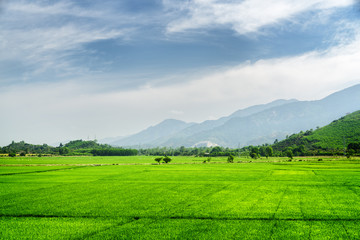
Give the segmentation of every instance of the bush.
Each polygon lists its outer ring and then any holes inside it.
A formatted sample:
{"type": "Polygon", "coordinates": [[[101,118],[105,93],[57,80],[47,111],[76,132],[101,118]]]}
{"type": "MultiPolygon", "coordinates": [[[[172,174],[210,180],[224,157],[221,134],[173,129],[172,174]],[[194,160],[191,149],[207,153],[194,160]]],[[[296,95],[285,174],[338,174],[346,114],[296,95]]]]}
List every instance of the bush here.
{"type": "Polygon", "coordinates": [[[15,157],[16,155],[16,153],[15,152],[11,152],[11,154],[10,152],[8,156],[11,157],[15,157]]]}
{"type": "Polygon", "coordinates": [[[134,156],[138,154],[138,150],[134,149],[113,148],[112,148],[107,148],[109,149],[95,149],[91,150],[91,153],[95,156],[134,156]]]}

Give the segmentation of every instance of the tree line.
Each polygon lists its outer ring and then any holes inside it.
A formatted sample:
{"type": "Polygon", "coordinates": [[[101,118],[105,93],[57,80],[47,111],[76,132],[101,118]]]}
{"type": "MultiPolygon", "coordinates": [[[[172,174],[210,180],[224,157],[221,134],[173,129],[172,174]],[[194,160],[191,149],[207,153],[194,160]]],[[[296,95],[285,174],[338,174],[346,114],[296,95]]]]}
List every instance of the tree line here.
{"type": "Polygon", "coordinates": [[[353,155],[360,155],[360,142],[355,142],[349,143],[345,149],[335,149],[309,148],[302,144],[298,144],[296,141],[298,135],[289,136],[286,142],[275,142],[273,145],[265,144],[257,146],[248,146],[240,148],[231,148],[218,146],[212,147],[185,147],[183,146],[175,148],[167,147],[161,147],[141,149],[127,149],[119,147],[115,147],[105,144],[100,144],[95,141],[74,140],[64,145],[60,143],[58,147],[53,147],[46,144],[40,145],[34,145],[23,142],[13,142],[7,146],[0,147],[0,154],[7,154],[11,156],[21,155],[23,156],[31,154],[34,155],[61,155],[65,156],[72,155],[114,156],[132,156],[136,155],[159,156],[187,156],[210,157],[217,157],[232,156],[256,158],[277,156],[278,157],[309,156],[342,155],[352,156],[353,155]]]}
{"type": "Polygon", "coordinates": [[[106,156],[132,156],[138,154],[138,150],[134,149],[126,149],[119,147],[113,147],[109,145],[105,144],[100,144],[95,141],[75,140],[65,144],[60,143],[57,147],[50,146],[46,144],[40,145],[35,145],[27,143],[23,141],[17,142],[12,141],[12,143],[6,146],[0,148],[0,154],[12,156],[21,155],[19,156],[34,155],[40,156],[47,155],[59,155],[66,156],[83,155],[106,156]]]}

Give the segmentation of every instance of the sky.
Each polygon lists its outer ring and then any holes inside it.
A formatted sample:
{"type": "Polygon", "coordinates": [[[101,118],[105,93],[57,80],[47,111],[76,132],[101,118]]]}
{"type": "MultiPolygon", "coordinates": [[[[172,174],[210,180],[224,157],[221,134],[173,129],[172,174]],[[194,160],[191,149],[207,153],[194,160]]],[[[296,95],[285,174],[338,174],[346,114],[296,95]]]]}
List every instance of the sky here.
{"type": "Polygon", "coordinates": [[[360,83],[360,2],[353,0],[143,0],[84,0],[80,1],[60,0],[0,0],[0,147],[15,141],[54,145],[77,139],[100,139],[133,134],[167,119],[177,119],[189,122],[200,122],[229,115],[239,109],[280,99],[318,100],[332,93],[360,83]]]}

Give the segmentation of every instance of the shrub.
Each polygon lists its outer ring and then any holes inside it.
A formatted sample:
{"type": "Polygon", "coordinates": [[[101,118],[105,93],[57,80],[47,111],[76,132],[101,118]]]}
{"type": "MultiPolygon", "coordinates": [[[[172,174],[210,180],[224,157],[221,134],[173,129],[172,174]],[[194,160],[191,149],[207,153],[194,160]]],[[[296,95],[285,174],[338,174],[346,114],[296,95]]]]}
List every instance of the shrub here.
{"type": "Polygon", "coordinates": [[[11,157],[15,157],[16,155],[16,153],[15,152],[11,152],[11,154],[10,152],[8,156],[11,157]]]}

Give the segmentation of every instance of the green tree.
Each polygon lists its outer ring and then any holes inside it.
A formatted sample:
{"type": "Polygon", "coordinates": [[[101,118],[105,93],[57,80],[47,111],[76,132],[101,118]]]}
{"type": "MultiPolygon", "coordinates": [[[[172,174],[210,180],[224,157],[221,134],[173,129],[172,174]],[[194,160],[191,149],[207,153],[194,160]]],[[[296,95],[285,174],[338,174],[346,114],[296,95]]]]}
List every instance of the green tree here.
{"type": "Polygon", "coordinates": [[[266,147],[265,146],[261,146],[259,149],[259,152],[260,156],[266,157],[266,147]]]}
{"type": "Polygon", "coordinates": [[[220,146],[215,146],[217,147],[213,147],[211,150],[210,154],[213,156],[219,156],[221,154],[222,150],[220,146]]]}
{"type": "Polygon", "coordinates": [[[250,157],[254,159],[260,158],[259,157],[259,148],[257,147],[251,147],[250,150],[250,157]]]}
{"type": "Polygon", "coordinates": [[[61,155],[65,155],[69,153],[69,149],[66,147],[63,147],[59,148],[59,154],[61,155]]]}
{"type": "Polygon", "coordinates": [[[352,149],[353,150],[355,151],[353,152],[360,152],[360,142],[358,143],[349,143],[347,147],[348,151],[352,149]]]}
{"type": "Polygon", "coordinates": [[[161,157],[159,157],[154,159],[156,160],[154,161],[158,162],[159,166],[160,164],[160,163],[163,158],[161,157]]]}
{"type": "Polygon", "coordinates": [[[292,149],[291,151],[290,149],[286,151],[286,155],[289,159],[293,159],[293,154],[292,149]]]}
{"type": "Polygon", "coordinates": [[[352,157],[355,153],[355,150],[353,149],[348,149],[346,153],[347,158],[351,158],[351,155],[352,157]]]}
{"type": "Polygon", "coordinates": [[[229,163],[233,163],[234,160],[234,156],[230,154],[228,157],[227,162],[229,163]]]}
{"type": "Polygon", "coordinates": [[[171,162],[171,158],[170,158],[167,156],[166,155],[163,159],[164,162],[167,163],[171,162]]]}
{"type": "Polygon", "coordinates": [[[266,154],[266,158],[274,156],[273,155],[273,150],[271,146],[267,146],[265,150],[266,154]]]}

